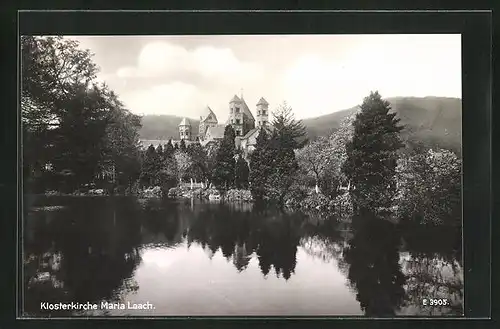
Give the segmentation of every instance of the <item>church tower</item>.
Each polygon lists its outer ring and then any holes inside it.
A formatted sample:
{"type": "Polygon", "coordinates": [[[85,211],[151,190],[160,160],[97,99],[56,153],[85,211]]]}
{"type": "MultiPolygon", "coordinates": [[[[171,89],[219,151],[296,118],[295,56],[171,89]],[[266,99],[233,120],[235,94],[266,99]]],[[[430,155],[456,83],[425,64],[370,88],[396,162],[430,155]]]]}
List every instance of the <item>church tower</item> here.
{"type": "Polygon", "coordinates": [[[240,98],[238,96],[234,95],[234,97],[230,100],[229,105],[229,116],[228,123],[232,126],[235,131],[236,136],[242,136],[243,134],[243,120],[242,102],[240,98]]]}
{"type": "Polygon", "coordinates": [[[234,95],[234,97],[230,100],[229,105],[229,113],[228,122],[233,128],[235,132],[236,136],[243,136],[251,130],[255,128],[255,120],[245,101],[242,95],[240,99],[238,96],[234,95]]]}
{"type": "Polygon", "coordinates": [[[183,118],[179,125],[179,129],[180,139],[189,140],[191,140],[192,136],[191,131],[191,124],[188,118],[183,118]]]}
{"type": "Polygon", "coordinates": [[[257,104],[256,103],[257,109],[257,126],[259,127],[268,125],[268,114],[269,116],[268,110],[268,106],[269,104],[262,96],[257,104]]]}

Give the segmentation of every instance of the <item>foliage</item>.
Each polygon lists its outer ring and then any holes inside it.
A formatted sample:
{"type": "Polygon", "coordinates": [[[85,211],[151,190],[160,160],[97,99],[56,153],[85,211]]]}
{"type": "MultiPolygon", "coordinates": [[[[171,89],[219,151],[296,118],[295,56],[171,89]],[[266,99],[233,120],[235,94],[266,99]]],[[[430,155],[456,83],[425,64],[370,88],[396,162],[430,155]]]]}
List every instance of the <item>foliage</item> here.
{"type": "Polygon", "coordinates": [[[188,153],[179,149],[175,151],[174,156],[176,161],[177,167],[177,173],[178,177],[177,177],[179,181],[186,178],[187,174],[193,163],[191,158],[188,153]]]}
{"type": "MultiPolygon", "coordinates": [[[[279,141],[280,137],[276,132],[271,138],[269,148],[267,153],[270,164],[270,173],[266,178],[266,183],[265,185],[267,194],[270,199],[277,202],[280,206],[285,203],[288,194],[289,196],[290,188],[293,184],[295,179],[295,175],[298,170],[298,165],[295,156],[294,150],[290,148],[284,148],[282,142],[279,141]]],[[[284,144],[287,145],[286,141],[284,144]]]]}
{"type": "Polygon", "coordinates": [[[439,149],[435,151],[418,152],[403,158],[398,161],[397,171],[398,185],[400,193],[399,198],[399,210],[403,218],[422,223],[454,225],[460,225],[461,221],[461,161],[456,154],[447,150],[439,149]]]}
{"type": "Polygon", "coordinates": [[[221,143],[220,141],[213,141],[205,145],[204,149],[206,154],[206,166],[207,174],[206,172],[207,179],[211,179],[211,174],[214,170],[216,165],[216,159],[221,143]]]}
{"type": "Polygon", "coordinates": [[[249,187],[248,186],[249,176],[249,172],[250,170],[247,162],[242,156],[238,156],[238,158],[235,165],[235,179],[234,183],[236,188],[240,189],[249,187]]]}
{"type": "Polygon", "coordinates": [[[160,162],[158,168],[157,167],[156,180],[157,184],[163,188],[163,191],[166,191],[170,188],[176,185],[178,177],[178,172],[176,159],[175,159],[172,146],[167,144],[163,149],[163,152],[159,156],[160,162]]]}
{"type": "Polygon", "coordinates": [[[331,166],[331,164],[334,160],[332,156],[329,140],[321,136],[320,138],[316,139],[297,151],[297,159],[299,166],[305,170],[305,174],[308,175],[313,176],[316,185],[320,185],[324,179],[328,170],[331,166]]]}
{"type": "Polygon", "coordinates": [[[212,180],[214,184],[218,187],[231,187],[234,182],[235,154],[236,152],[234,140],[235,140],[235,132],[231,125],[227,125],[225,129],[224,136],[215,158],[215,163],[212,174],[212,180]]]}
{"type": "Polygon", "coordinates": [[[396,194],[395,173],[397,157],[397,150],[403,146],[398,133],[404,128],[398,125],[399,119],[395,118],[396,113],[389,113],[390,105],[387,101],[383,100],[378,92],[372,92],[364,100],[353,124],[354,128],[352,139],[347,145],[347,158],[342,168],[344,173],[354,187],[353,194],[358,206],[376,209],[380,207],[385,208],[392,206],[392,202],[396,194]]]}
{"type": "Polygon", "coordinates": [[[183,139],[181,139],[179,147],[180,150],[185,151],[186,151],[186,147],[185,140],[183,139]]]}
{"type": "Polygon", "coordinates": [[[250,169],[249,180],[251,192],[254,199],[259,202],[264,200],[265,192],[266,177],[270,175],[272,168],[268,149],[269,137],[265,129],[261,128],[257,137],[254,151],[250,155],[250,169]]]}
{"type": "Polygon", "coordinates": [[[274,118],[272,130],[270,138],[265,128],[261,128],[256,143],[256,147],[250,157],[250,177],[251,189],[254,199],[259,200],[269,200],[283,206],[291,192],[291,188],[295,180],[295,175],[299,169],[295,155],[295,149],[302,146],[305,142],[304,138],[305,134],[305,129],[301,122],[295,120],[291,109],[285,102],[274,114],[274,118]]]}
{"type": "Polygon", "coordinates": [[[117,95],[104,84],[98,84],[95,80],[98,68],[92,60],[92,54],[87,50],[80,49],[78,42],[60,37],[46,37],[22,36],[21,41],[22,78],[21,108],[22,126],[24,141],[23,145],[24,171],[28,179],[37,179],[36,174],[49,175],[44,170],[45,165],[51,163],[53,170],[50,175],[56,174],[64,185],[71,191],[83,184],[93,182],[98,175],[111,177],[114,182],[131,185],[131,181],[126,179],[127,176],[133,179],[138,174],[139,164],[138,139],[139,119],[124,108],[117,95]]]}
{"type": "MultiPolygon", "coordinates": [[[[134,181],[139,178],[140,170],[140,164],[139,137],[138,131],[141,126],[139,117],[124,109],[120,110],[113,108],[110,121],[106,129],[106,134],[104,140],[104,155],[102,163],[104,165],[101,171],[106,170],[106,164],[111,164],[113,167],[113,174],[118,186],[122,185],[131,188],[134,181]]],[[[117,104],[120,104],[113,93],[112,96],[117,104]]]]}
{"type": "Polygon", "coordinates": [[[173,155],[174,151],[174,147],[172,143],[172,141],[170,138],[168,142],[165,146],[164,151],[165,155],[173,155]]]}
{"type": "Polygon", "coordinates": [[[158,158],[156,151],[153,145],[150,145],[144,153],[143,155],[141,168],[140,181],[142,186],[150,186],[154,185],[155,181],[158,158]]]}
{"type": "Polygon", "coordinates": [[[207,158],[207,153],[205,149],[201,145],[198,141],[196,143],[190,144],[187,148],[187,152],[192,160],[192,164],[189,170],[189,173],[191,177],[197,180],[204,180],[209,179],[210,172],[208,171],[207,164],[208,159],[207,158]]]}
{"type": "Polygon", "coordinates": [[[307,142],[306,133],[307,135],[306,129],[301,120],[295,120],[292,108],[284,101],[273,113],[273,117],[272,125],[277,136],[281,143],[281,147],[291,149],[297,149],[303,147],[307,142]]]}

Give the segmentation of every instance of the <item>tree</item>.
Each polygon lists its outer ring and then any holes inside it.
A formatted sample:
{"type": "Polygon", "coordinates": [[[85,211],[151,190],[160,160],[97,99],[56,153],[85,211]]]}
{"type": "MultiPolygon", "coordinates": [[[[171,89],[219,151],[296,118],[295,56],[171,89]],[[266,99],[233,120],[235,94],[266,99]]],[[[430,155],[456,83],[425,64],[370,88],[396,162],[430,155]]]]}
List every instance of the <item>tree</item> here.
{"type": "Polygon", "coordinates": [[[219,148],[220,150],[221,142],[219,141],[213,141],[205,145],[204,149],[206,154],[206,179],[211,180],[212,176],[211,173],[215,170],[216,164],[216,158],[219,148]]]}
{"type": "Polygon", "coordinates": [[[297,151],[297,160],[300,167],[305,169],[306,173],[314,177],[316,187],[322,185],[326,175],[327,170],[331,166],[331,162],[334,160],[331,153],[332,150],[328,138],[321,137],[316,139],[297,151]]]}
{"type": "Polygon", "coordinates": [[[290,189],[295,179],[295,175],[299,168],[295,156],[295,149],[302,147],[307,143],[305,127],[300,120],[296,122],[291,108],[285,102],[275,111],[274,116],[272,134],[264,153],[264,158],[268,161],[269,171],[266,175],[264,186],[267,197],[281,205],[285,204],[286,196],[290,193],[290,189]]]}
{"type": "Polygon", "coordinates": [[[27,120],[44,118],[51,120],[57,118],[61,111],[68,111],[64,107],[64,101],[72,98],[75,86],[87,86],[95,78],[99,68],[92,60],[92,55],[89,50],[80,50],[78,42],[64,38],[60,36],[53,37],[21,36],[22,95],[29,97],[37,104],[36,113],[26,112],[22,114],[27,120]]]}
{"type": "Polygon", "coordinates": [[[281,207],[284,203],[288,194],[290,193],[290,189],[296,179],[295,176],[299,168],[295,156],[294,150],[289,147],[284,147],[281,145],[291,145],[290,140],[282,140],[283,136],[280,136],[278,132],[274,132],[270,140],[267,154],[267,158],[270,163],[270,172],[266,178],[266,193],[270,199],[278,203],[281,207]]]}
{"type": "Polygon", "coordinates": [[[347,145],[347,157],[342,169],[354,188],[353,195],[357,206],[376,209],[381,208],[389,208],[392,204],[396,194],[395,173],[397,161],[397,151],[403,146],[398,133],[404,128],[398,125],[399,119],[395,118],[396,113],[388,113],[391,109],[389,102],[383,100],[378,92],[372,92],[364,100],[353,124],[354,128],[352,139],[347,145]]]}
{"type": "Polygon", "coordinates": [[[178,178],[179,182],[186,177],[187,174],[192,165],[192,160],[190,156],[185,152],[179,149],[175,151],[174,156],[176,161],[178,178]]]}
{"type": "Polygon", "coordinates": [[[191,176],[197,180],[201,180],[208,179],[210,173],[207,169],[207,156],[206,152],[203,148],[199,142],[194,142],[196,143],[190,144],[187,148],[187,152],[192,160],[192,165],[189,171],[191,176]]]}
{"type": "Polygon", "coordinates": [[[173,155],[174,151],[174,147],[172,143],[172,141],[170,138],[168,142],[165,146],[164,151],[165,155],[173,155]]]}
{"type": "Polygon", "coordinates": [[[450,225],[461,226],[461,195],[461,170],[462,166],[460,158],[451,151],[440,149],[437,150],[417,150],[410,154],[399,159],[397,169],[397,176],[399,195],[399,212],[402,218],[418,224],[450,225]]]}
{"type": "Polygon", "coordinates": [[[277,135],[276,137],[280,140],[280,147],[284,148],[297,149],[303,147],[307,142],[306,134],[307,134],[306,128],[303,124],[301,120],[295,120],[292,108],[284,101],[276,110],[273,114],[273,118],[272,125],[277,135]]]}
{"type": "Polygon", "coordinates": [[[235,171],[235,186],[240,189],[249,187],[248,186],[249,174],[249,167],[247,162],[242,156],[238,156],[238,158],[236,162],[235,171]]]}
{"type": "Polygon", "coordinates": [[[68,109],[61,113],[57,127],[51,131],[51,135],[48,143],[52,144],[51,151],[51,158],[54,167],[57,172],[69,171],[73,173],[71,180],[65,179],[72,191],[81,184],[92,182],[98,173],[105,146],[106,129],[111,120],[111,108],[107,101],[105,91],[101,90],[96,86],[88,90],[84,85],[74,87],[72,98],[67,99],[65,103],[68,109]]]}
{"type": "Polygon", "coordinates": [[[213,183],[217,186],[226,188],[231,186],[234,182],[235,154],[235,132],[231,125],[227,125],[224,133],[224,137],[218,150],[215,160],[215,166],[213,170],[212,179],[213,183]]]}
{"type": "Polygon", "coordinates": [[[22,36],[21,41],[22,78],[21,110],[23,138],[24,173],[30,175],[44,167],[46,163],[51,163],[68,188],[75,188],[80,184],[92,182],[96,176],[111,172],[114,181],[121,182],[138,174],[139,165],[138,130],[140,126],[140,120],[124,108],[117,95],[104,84],[100,84],[95,81],[98,68],[93,61],[90,51],[80,49],[78,42],[60,37],[44,37],[22,36]]]}
{"type": "Polygon", "coordinates": [[[159,184],[163,190],[167,190],[172,187],[176,185],[179,176],[177,162],[173,152],[173,146],[171,151],[167,145],[163,152],[157,174],[157,180],[159,184]]]}
{"type": "Polygon", "coordinates": [[[152,143],[147,149],[143,157],[141,169],[140,179],[141,185],[151,186],[155,183],[157,163],[157,156],[156,151],[152,143]]]}
{"type": "Polygon", "coordinates": [[[271,162],[269,148],[269,137],[267,132],[264,128],[260,128],[259,134],[258,134],[254,151],[250,155],[250,172],[249,177],[250,189],[253,197],[256,201],[260,202],[265,199],[267,178],[271,173],[271,162]]]}
{"type": "MultiPolygon", "coordinates": [[[[122,104],[117,99],[115,100],[117,107],[113,107],[111,115],[110,121],[106,128],[106,134],[104,144],[104,154],[101,165],[101,171],[109,170],[112,165],[113,175],[118,186],[127,186],[131,188],[133,181],[139,178],[140,172],[140,165],[139,130],[141,126],[140,118],[127,110],[122,108],[122,104]]],[[[116,95],[111,94],[111,97],[116,98],[116,95]]]]}
{"type": "MultiPolygon", "coordinates": [[[[92,61],[92,56],[88,50],[80,50],[77,42],[59,37],[47,37],[21,36],[21,83],[22,87],[21,100],[21,115],[23,126],[24,139],[23,150],[25,172],[29,174],[40,169],[47,162],[53,162],[53,157],[65,150],[57,150],[58,141],[69,141],[61,134],[60,125],[62,116],[66,116],[68,111],[75,106],[75,98],[84,96],[80,89],[86,89],[91,81],[95,78],[98,68],[92,61]]],[[[72,132],[70,129],[63,132],[72,132]]],[[[64,168],[71,170],[75,168],[64,168]]],[[[89,108],[93,108],[90,103],[89,108]]]]}
{"type": "Polygon", "coordinates": [[[186,146],[185,141],[184,139],[181,139],[179,149],[180,147],[180,150],[184,151],[186,150],[186,146]]]}

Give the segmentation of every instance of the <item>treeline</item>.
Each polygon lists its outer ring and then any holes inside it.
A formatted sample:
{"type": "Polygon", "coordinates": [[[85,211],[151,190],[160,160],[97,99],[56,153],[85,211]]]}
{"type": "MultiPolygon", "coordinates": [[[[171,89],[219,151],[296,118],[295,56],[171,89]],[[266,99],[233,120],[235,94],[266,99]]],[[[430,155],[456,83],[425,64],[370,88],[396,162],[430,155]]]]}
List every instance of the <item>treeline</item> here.
{"type": "Polygon", "coordinates": [[[287,190],[291,184],[298,169],[297,163],[295,159],[294,149],[304,145],[305,128],[300,121],[296,121],[293,116],[292,110],[285,102],[276,110],[273,125],[260,129],[255,150],[247,158],[242,149],[235,147],[235,131],[230,125],[226,126],[223,139],[216,142],[210,142],[203,148],[199,142],[190,142],[187,146],[184,140],[174,144],[171,140],[166,144],[155,147],[151,144],[142,155],[142,164],[139,182],[142,188],[149,186],[160,186],[164,191],[184,181],[204,182],[207,186],[211,185],[222,191],[234,188],[239,189],[250,189],[255,199],[261,201],[274,201],[283,204],[287,190]]]}
{"type": "Polygon", "coordinates": [[[111,181],[116,185],[131,185],[140,173],[139,140],[140,118],[126,109],[117,96],[107,85],[96,80],[99,69],[92,59],[92,55],[89,50],[82,50],[77,42],[60,36],[52,37],[21,36],[21,77],[22,87],[21,100],[23,169],[25,186],[30,192],[42,192],[48,189],[61,190],[71,192],[83,185],[98,181],[107,182],[111,181]]]}
{"type": "Polygon", "coordinates": [[[170,139],[166,145],[158,145],[156,149],[151,144],[146,150],[142,152],[141,163],[141,171],[139,177],[139,183],[141,188],[152,186],[159,186],[165,189],[176,186],[180,181],[192,179],[202,182],[207,181],[210,177],[210,173],[212,169],[211,162],[208,160],[213,157],[214,151],[208,148],[203,148],[199,142],[194,143],[187,146],[184,139],[174,145],[170,139]]]}
{"type": "Polygon", "coordinates": [[[399,134],[405,127],[401,125],[395,113],[391,113],[391,105],[377,92],[372,92],[363,102],[358,112],[345,119],[338,130],[326,138],[318,138],[296,152],[301,174],[292,188],[295,194],[294,202],[303,205],[324,205],[330,210],[337,208],[342,198],[347,199],[354,207],[353,211],[369,210],[377,215],[395,214],[398,218],[420,223],[461,225],[461,159],[452,151],[436,148],[432,149],[415,143],[404,143],[399,134]],[[320,193],[311,193],[311,188],[314,184],[320,193]]]}

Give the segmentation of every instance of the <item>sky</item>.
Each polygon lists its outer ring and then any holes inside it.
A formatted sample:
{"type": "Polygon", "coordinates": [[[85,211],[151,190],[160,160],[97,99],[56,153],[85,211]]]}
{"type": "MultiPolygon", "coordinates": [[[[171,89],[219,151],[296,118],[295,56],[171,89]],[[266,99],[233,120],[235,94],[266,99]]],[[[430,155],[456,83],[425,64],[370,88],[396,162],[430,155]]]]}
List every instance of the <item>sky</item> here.
{"type": "Polygon", "coordinates": [[[254,113],[258,100],[263,97],[269,102],[271,111],[285,101],[291,106],[296,118],[301,119],[320,116],[356,106],[373,90],[378,90],[383,97],[407,96],[422,97],[428,96],[461,97],[461,35],[400,35],[263,35],[203,36],[66,36],[80,42],[80,47],[92,51],[94,61],[100,68],[98,80],[105,81],[120,97],[128,109],[137,114],[168,114],[198,119],[208,104],[221,122],[226,120],[230,100],[234,95],[243,96],[247,104],[254,113]]]}

